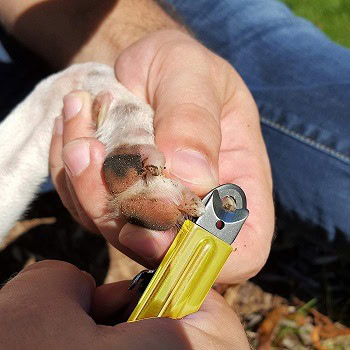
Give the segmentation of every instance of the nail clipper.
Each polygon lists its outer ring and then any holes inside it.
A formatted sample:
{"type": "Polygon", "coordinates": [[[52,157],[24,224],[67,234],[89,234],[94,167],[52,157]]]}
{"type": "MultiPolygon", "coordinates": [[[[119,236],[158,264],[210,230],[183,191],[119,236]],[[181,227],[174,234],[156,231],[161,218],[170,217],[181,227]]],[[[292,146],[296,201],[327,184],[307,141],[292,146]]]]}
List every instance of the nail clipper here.
{"type": "Polygon", "coordinates": [[[246,197],[242,189],[235,184],[225,184],[214,189],[204,197],[205,213],[194,221],[189,220],[185,221],[158,268],[153,275],[148,271],[143,271],[135,277],[130,288],[134,287],[141,280],[140,288],[146,287],[134,310],[129,318],[128,322],[157,317],[165,317],[177,319],[198,311],[200,307],[227,259],[232,251],[232,244],[248,216],[249,212],[247,208],[246,197]],[[225,206],[226,199],[234,204],[233,206],[225,206]]]}

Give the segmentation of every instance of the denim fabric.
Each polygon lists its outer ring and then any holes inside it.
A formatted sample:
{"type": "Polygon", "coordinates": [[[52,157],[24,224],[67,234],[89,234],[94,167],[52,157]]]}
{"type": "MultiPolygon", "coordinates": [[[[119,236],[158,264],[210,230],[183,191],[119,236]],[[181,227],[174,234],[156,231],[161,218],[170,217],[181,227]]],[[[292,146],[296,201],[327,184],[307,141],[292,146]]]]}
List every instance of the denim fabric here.
{"type": "Polygon", "coordinates": [[[285,210],[314,225],[320,226],[326,230],[330,239],[334,238],[336,232],[343,232],[350,240],[350,51],[335,44],[309,22],[293,15],[285,5],[275,0],[168,0],[202,43],[229,61],[241,75],[250,89],[259,107],[263,134],[271,161],[276,199],[285,210]]]}
{"type": "MultiPolygon", "coordinates": [[[[350,241],[350,51],[333,43],[313,25],[302,19],[294,16],[286,6],[274,0],[168,0],[201,42],[231,63],[242,76],[253,94],[260,111],[262,128],[272,167],[276,199],[285,210],[303,220],[326,229],[331,240],[337,231],[345,233],[350,241]]],[[[0,76],[3,87],[6,81],[6,91],[2,90],[0,97],[0,119],[17,102],[42,75],[36,59],[18,50],[9,53],[14,62],[9,63],[9,56],[0,48],[0,76]]],[[[9,47],[15,47],[13,42],[9,47]]]]}
{"type": "Polygon", "coordinates": [[[1,42],[0,43],[0,60],[1,64],[7,64],[11,63],[11,59],[10,57],[3,46],[1,42]]]}

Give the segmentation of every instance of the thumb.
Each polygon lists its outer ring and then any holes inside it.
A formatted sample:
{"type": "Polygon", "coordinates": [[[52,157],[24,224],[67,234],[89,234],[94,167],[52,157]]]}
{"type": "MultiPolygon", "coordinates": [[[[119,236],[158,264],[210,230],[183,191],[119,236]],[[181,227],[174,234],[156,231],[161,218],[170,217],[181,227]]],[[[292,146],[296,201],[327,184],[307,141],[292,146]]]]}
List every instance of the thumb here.
{"type": "Polygon", "coordinates": [[[216,64],[210,52],[190,37],[181,33],[159,32],[133,45],[120,56],[116,64],[116,73],[118,80],[132,92],[148,101],[155,110],[154,124],[156,145],[165,155],[167,176],[178,179],[199,195],[203,195],[218,184],[218,157],[221,141],[220,119],[223,99],[223,91],[217,91],[216,64]],[[176,36],[176,42],[172,41],[170,36],[176,36]]]}
{"type": "Polygon", "coordinates": [[[166,170],[168,176],[177,178],[187,186],[200,195],[204,195],[210,190],[218,185],[218,157],[221,139],[219,124],[214,116],[205,108],[199,104],[193,103],[179,104],[173,105],[167,96],[156,108],[155,121],[155,137],[157,146],[164,154],[166,161],[166,170]]]}

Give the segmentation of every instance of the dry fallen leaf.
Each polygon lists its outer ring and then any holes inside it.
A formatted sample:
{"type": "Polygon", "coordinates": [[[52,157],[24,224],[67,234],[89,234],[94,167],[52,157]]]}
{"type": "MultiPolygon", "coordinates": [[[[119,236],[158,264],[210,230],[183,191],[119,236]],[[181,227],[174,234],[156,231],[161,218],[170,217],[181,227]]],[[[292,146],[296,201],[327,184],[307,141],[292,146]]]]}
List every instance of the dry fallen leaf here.
{"type": "Polygon", "coordinates": [[[350,328],[345,327],[333,322],[326,316],[314,309],[311,309],[310,311],[314,317],[314,321],[316,325],[319,329],[320,337],[322,340],[336,337],[344,335],[350,335],[350,328]]]}
{"type": "Polygon", "coordinates": [[[259,344],[257,349],[260,350],[267,350],[271,348],[272,340],[272,335],[275,328],[277,324],[281,319],[282,317],[287,315],[288,313],[288,307],[283,305],[271,311],[267,316],[260,326],[258,331],[259,335],[259,344]]]}

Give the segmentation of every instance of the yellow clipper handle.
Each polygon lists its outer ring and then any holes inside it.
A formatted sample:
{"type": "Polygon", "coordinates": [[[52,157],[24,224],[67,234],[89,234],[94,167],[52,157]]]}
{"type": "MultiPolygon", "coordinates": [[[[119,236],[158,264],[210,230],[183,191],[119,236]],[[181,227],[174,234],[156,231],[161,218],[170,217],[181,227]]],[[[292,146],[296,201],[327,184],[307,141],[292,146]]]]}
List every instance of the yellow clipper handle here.
{"type": "Polygon", "coordinates": [[[178,319],[195,312],[197,312],[206,296],[216,279],[225,262],[232,251],[232,247],[201,227],[190,221],[186,220],[182,227],[140,299],[136,307],[128,320],[130,322],[148,318],[161,317],[166,317],[178,319]]]}

